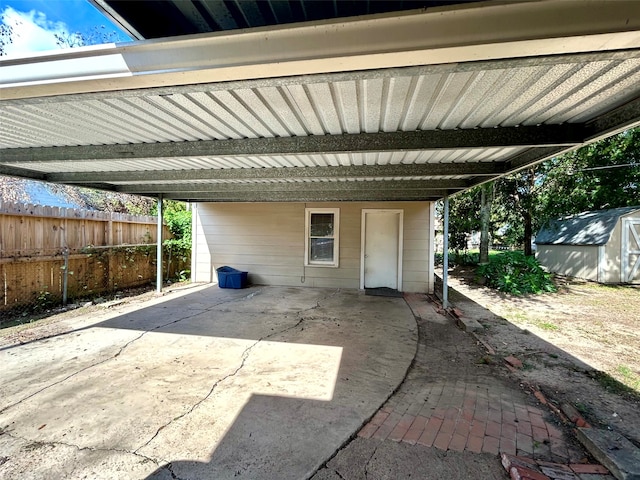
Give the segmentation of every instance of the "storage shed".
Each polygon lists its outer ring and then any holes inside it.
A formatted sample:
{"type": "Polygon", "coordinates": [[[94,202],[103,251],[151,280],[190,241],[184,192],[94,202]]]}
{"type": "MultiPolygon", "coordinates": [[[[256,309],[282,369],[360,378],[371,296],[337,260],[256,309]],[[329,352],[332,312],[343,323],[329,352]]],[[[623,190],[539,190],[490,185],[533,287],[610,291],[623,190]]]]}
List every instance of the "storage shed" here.
{"type": "Polygon", "coordinates": [[[625,283],[640,284],[640,206],[586,212],[551,221],[542,228],[536,237],[537,251],[536,257],[542,265],[553,272],[604,283],[625,283]]]}

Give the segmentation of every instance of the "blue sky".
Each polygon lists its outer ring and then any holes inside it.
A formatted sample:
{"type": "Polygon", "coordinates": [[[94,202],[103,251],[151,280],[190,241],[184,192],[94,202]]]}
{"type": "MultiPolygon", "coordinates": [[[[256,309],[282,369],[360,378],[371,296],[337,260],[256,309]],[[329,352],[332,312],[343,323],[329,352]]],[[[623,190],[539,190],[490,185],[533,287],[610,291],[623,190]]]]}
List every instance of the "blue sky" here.
{"type": "Polygon", "coordinates": [[[69,35],[79,32],[85,34],[90,33],[94,28],[104,26],[100,31],[105,33],[116,32],[113,40],[119,42],[130,41],[129,37],[123,33],[86,0],[0,0],[0,21],[13,28],[12,43],[6,47],[6,54],[19,54],[60,48],[56,45],[55,34],[69,35]]]}

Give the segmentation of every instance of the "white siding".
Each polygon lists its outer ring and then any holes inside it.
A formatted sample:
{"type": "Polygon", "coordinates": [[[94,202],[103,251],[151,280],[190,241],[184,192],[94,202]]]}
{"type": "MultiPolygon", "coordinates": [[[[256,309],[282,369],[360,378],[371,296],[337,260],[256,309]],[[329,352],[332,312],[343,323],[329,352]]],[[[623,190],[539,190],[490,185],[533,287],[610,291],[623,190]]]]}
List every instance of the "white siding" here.
{"type": "Polygon", "coordinates": [[[599,247],[595,246],[558,245],[537,245],[536,257],[540,263],[550,271],[565,275],[596,281],[598,281],[599,259],[598,251],[599,247]]]}
{"type": "Polygon", "coordinates": [[[433,288],[433,278],[429,276],[431,202],[341,202],[340,203],[199,203],[194,207],[193,266],[193,281],[215,281],[215,268],[226,265],[249,272],[249,281],[256,284],[323,287],[360,288],[361,210],[367,208],[391,208],[404,210],[403,291],[426,292],[433,288]],[[340,209],[340,259],[338,268],[304,266],[305,210],[309,207],[327,207],[340,209]]]}

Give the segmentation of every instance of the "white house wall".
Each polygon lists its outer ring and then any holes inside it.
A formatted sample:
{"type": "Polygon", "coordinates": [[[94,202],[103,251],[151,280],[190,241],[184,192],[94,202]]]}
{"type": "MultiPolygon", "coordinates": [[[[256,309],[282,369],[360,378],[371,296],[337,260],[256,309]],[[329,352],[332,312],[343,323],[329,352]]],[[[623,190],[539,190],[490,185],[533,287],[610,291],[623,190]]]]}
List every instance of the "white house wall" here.
{"type": "Polygon", "coordinates": [[[626,217],[620,217],[611,233],[610,239],[604,247],[604,251],[605,257],[603,262],[606,267],[603,278],[600,282],[605,283],[620,283],[621,279],[622,255],[622,219],[626,217]]]}
{"type": "Polygon", "coordinates": [[[596,281],[598,281],[598,271],[599,265],[598,246],[556,245],[538,245],[537,250],[536,257],[540,263],[550,271],[561,274],[596,281]]]}
{"type": "Polygon", "coordinates": [[[215,268],[226,265],[249,272],[249,281],[256,284],[296,286],[356,288],[360,287],[361,209],[382,208],[402,209],[404,213],[402,282],[404,291],[433,292],[433,275],[429,260],[433,256],[432,247],[430,214],[432,207],[431,202],[341,202],[337,203],[198,203],[194,205],[194,224],[192,272],[193,282],[209,282],[216,279],[215,268]],[[304,266],[305,208],[340,208],[340,255],[338,268],[304,266]]]}

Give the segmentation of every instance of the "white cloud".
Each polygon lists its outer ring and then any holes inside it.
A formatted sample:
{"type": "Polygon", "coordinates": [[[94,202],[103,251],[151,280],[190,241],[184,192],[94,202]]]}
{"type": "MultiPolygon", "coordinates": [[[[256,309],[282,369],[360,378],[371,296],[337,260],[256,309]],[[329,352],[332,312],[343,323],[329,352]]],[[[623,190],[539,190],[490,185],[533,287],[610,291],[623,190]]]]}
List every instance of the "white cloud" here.
{"type": "Polygon", "coordinates": [[[46,19],[46,15],[41,12],[33,10],[29,12],[23,12],[17,11],[11,7],[6,7],[4,11],[0,13],[0,18],[5,25],[11,27],[12,31],[11,38],[12,42],[5,45],[5,54],[8,55],[49,50],[61,48],[57,45],[56,38],[56,34],[66,37],[69,35],[68,29],[65,23],[61,22],[53,22],[46,19]]]}

